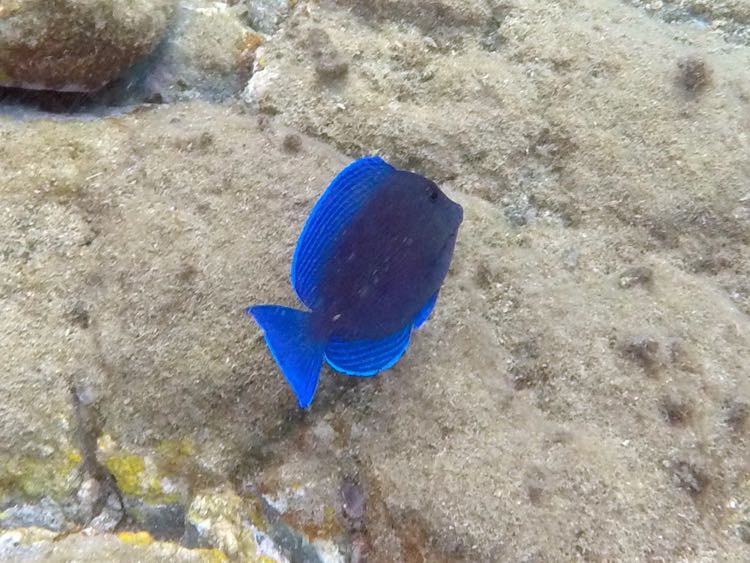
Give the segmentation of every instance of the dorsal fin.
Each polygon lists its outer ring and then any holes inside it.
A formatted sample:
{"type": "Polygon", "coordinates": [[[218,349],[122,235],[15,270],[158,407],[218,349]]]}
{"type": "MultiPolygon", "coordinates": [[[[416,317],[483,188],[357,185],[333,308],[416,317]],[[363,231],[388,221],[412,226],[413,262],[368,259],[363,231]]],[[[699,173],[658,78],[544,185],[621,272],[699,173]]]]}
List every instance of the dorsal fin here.
{"type": "Polygon", "coordinates": [[[295,250],[291,268],[291,283],[300,300],[310,309],[314,309],[319,291],[320,279],[332,247],[343,230],[363,204],[383,185],[383,180],[396,170],[379,157],[362,157],[351,163],[336,176],[315,205],[302,231],[295,250]]]}

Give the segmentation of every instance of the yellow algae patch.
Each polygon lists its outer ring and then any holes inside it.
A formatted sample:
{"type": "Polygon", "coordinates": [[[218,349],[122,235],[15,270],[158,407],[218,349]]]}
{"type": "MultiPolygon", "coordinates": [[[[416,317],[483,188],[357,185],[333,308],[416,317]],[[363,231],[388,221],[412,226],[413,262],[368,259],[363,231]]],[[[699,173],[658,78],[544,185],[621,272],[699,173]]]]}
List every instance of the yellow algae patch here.
{"type": "Polygon", "coordinates": [[[201,535],[209,544],[217,547],[232,560],[240,559],[250,561],[257,561],[257,546],[253,533],[245,529],[242,522],[245,515],[245,501],[232,490],[228,488],[196,495],[187,511],[186,520],[202,531],[201,535]]]}
{"type": "Polygon", "coordinates": [[[117,534],[118,539],[123,543],[130,545],[151,545],[154,541],[153,537],[146,531],[124,531],[117,534]]]}
{"type": "Polygon", "coordinates": [[[74,484],[75,473],[82,460],[81,455],[73,449],[56,450],[52,455],[42,458],[27,456],[0,456],[0,494],[21,494],[30,498],[38,498],[46,495],[56,499],[62,498],[69,495],[74,484]]]}
{"type": "Polygon", "coordinates": [[[75,450],[69,450],[66,455],[69,462],[73,467],[77,467],[82,461],[82,457],[81,457],[80,453],[75,450]]]}
{"type": "Polygon", "coordinates": [[[113,450],[115,448],[115,444],[113,438],[108,434],[103,434],[97,438],[97,445],[98,449],[104,452],[108,452],[113,450]]]}
{"type": "Polygon", "coordinates": [[[104,435],[98,440],[99,452],[105,466],[114,477],[121,491],[128,496],[140,498],[150,504],[167,504],[180,502],[181,480],[188,472],[194,450],[193,443],[189,439],[164,441],[158,444],[153,455],[142,456],[120,448],[110,436],[104,435]]]}
{"type": "Polygon", "coordinates": [[[142,495],[141,482],[141,477],[145,470],[145,462],[143,457],[132,454],[120,454],[111,456],[106,460],[105,465],[115,479],[119,488],[124,494],[132,496],[138,496],[142,495]]]}
{"type": "Polygon", "coordinates": [[[160,503],[164,504],[175,503],[179,502],[181,496],[177,493],[166,493],[163,488],[161,481],[158,477],[154,476],[149,479],[147,489],[143,497],[146,502],[154,504],[160,503]]]}

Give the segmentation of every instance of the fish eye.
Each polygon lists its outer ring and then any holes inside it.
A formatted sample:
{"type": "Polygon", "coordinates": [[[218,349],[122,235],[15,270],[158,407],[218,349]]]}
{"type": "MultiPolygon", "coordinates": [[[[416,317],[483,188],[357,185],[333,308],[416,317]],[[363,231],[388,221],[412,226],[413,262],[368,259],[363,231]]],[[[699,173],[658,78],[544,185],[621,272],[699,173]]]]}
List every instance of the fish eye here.
{"type": "Polygon", "coordinates": [[[429,197],[431,201],[437,201],[439,194],[437,187],[431,187],[430,190],[429,197]]]}

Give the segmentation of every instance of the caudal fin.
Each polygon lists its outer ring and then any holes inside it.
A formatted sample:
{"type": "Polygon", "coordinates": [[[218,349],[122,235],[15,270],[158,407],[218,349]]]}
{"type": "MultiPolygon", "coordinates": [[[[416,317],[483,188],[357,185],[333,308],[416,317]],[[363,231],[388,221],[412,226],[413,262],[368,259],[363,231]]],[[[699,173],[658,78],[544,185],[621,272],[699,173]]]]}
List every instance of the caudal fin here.
{"type": "Polygon", "coordinates": [[[318,342],[313,339],[310,327],[311,313],[274,305],[260,305],[248,308],[246,312],[253,317],[263,331],[266,342],[274,358],[295,394],[301,408],[306,408],[310,406],[317,388],[326,342],[318,342]]]}

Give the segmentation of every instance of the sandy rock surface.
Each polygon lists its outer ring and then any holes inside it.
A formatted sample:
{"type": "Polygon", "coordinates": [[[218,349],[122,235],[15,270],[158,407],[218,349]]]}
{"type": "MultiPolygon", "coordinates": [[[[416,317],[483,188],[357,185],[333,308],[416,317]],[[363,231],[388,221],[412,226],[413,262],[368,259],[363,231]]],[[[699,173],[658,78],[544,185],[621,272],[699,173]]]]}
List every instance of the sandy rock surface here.
{"type": "Polygon", "coordinates": [[[255,29],[265,34],[273,34],[280,26],[289,13],[290,8],[294,6],[297,2],[286,0],[244,0],[246,6],[248,19],[251,26],[255,29]]]}
{"type": "Polygon", "coordinates": [[[146,108],[107,120],[0,120],[0,357],[6,358],[0,389],[0,522],[0,552],[19,557],[30,549],[53,549],[53,536],[85,527],[93,541],[74,533],[59,548],[95,554],[135,549],[169,550],[186,560],[216,557],[302,561],[383,561],[750,560],[750,195],[750,50],[739,38],[747,27],[742,2],[669,3],[681,19],[632,1],[588,0],[575,3],[339,0],[297,3],[265,45],[241,102],[223,106],[194,102],[146,108]],[[294,243],[308,211],[333,174],[353,157],[373,153],[432,177],[466,209],[453,264],[433,316],[396,367],[373,379],[349,378],[326,371],[312,411],[301,414],[256,329],[241,310],[253,302],[296,303],[287,278],[294,243]],[[699,3],[721,26],[694,18],[699,3]]]}
{"type": "Polygon", "coordinates": [[[257,48],[262,44],[263,38],[250,27],[247,13],[239,6],[230,6],[224,3],[205,0],[181,0],[163,42],[150,58],[130,73],[138,83],[130,88],[131,97],[163,102],[197,99],[223,100],[235,95],[242,90],[251,74],[257,48]]]}
{"type": "Polygon", "coordinates": [[[0,6],[0,85],[37,89],[86,92],[98,90],[123,72],[140,57],[151,52],[162,38],[176,5],[175,0],[9,0],[0,6]]]}

